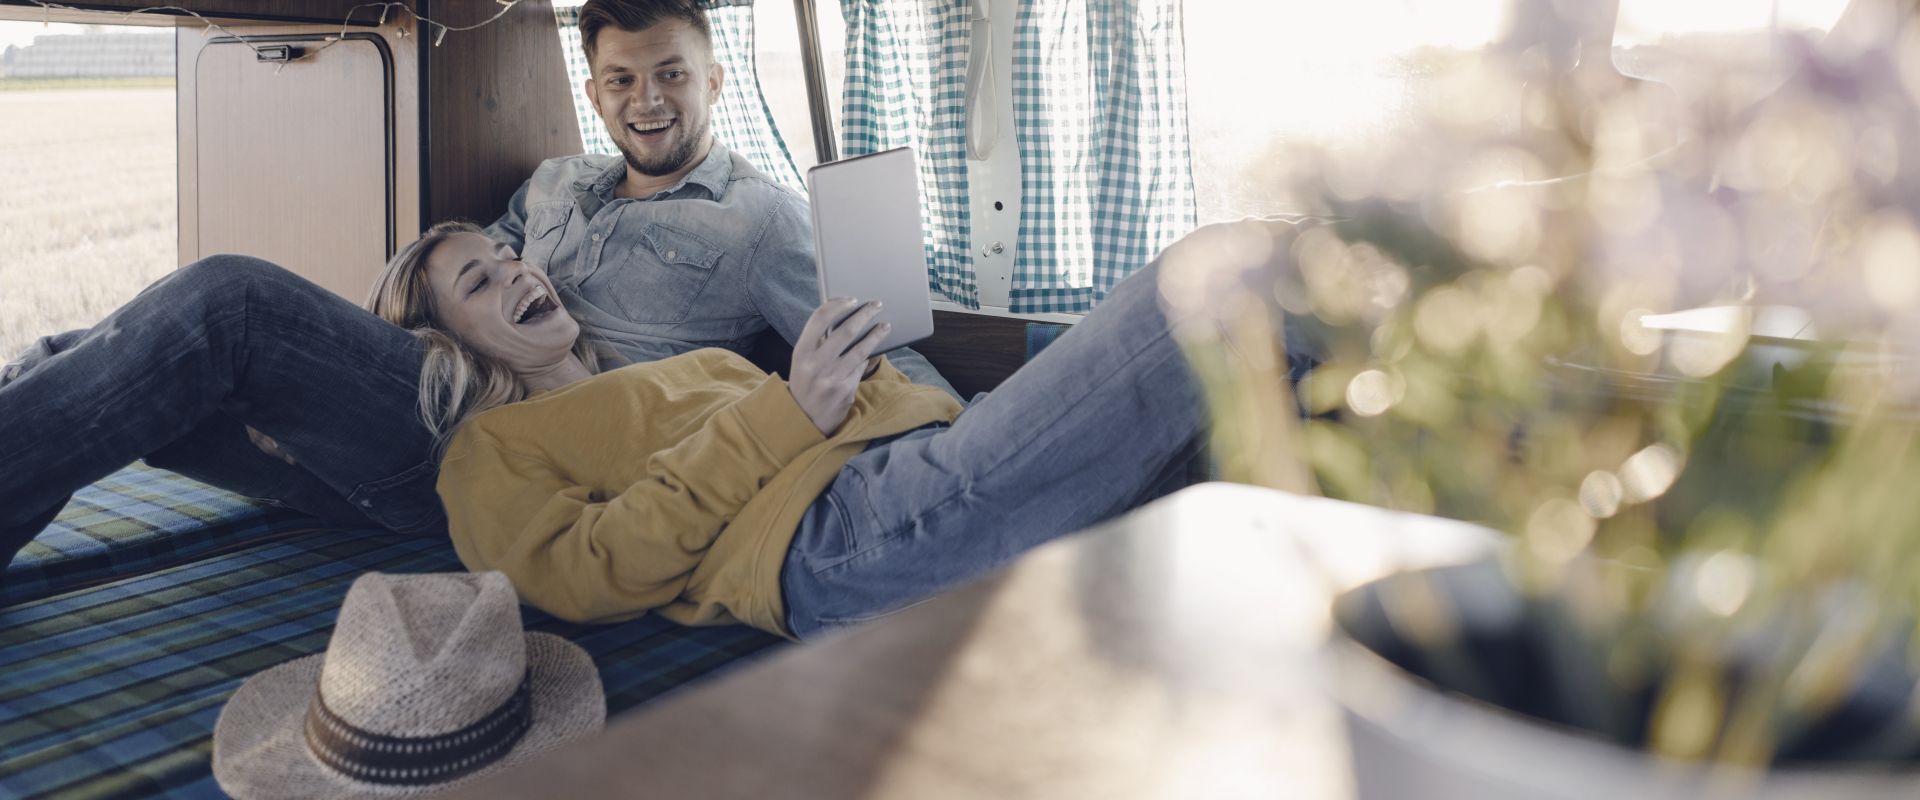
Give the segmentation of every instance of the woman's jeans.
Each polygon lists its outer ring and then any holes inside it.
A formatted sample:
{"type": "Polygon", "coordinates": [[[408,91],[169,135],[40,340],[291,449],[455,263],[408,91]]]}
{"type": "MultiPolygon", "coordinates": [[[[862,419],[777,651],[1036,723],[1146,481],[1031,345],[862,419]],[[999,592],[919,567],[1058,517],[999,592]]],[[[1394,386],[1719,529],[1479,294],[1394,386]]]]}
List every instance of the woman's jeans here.
{"type": "Polygon", "coordinates": [[[790,630],[802,640],[841,626],[878,617],[997,568],[1039,544],[1113,517],[1139,500],[1204,431],[1204,398],[1172,334],[1159,297],[1157,263],[1122,281],[1096,310],[991,393],[977,400],[949,427],[928,427],[874,446],[854,458],[806,512],[783,566],[781,580],[790,630]]]}
{"type": "Polygon", "coordinates": [[[60,511],[74,491],[138,459],[256,498],[269,499],[337,523],[380,525],[401,532],[443,531],[445,522],[435,490],[437,468],[416,404],[421,347],[413,336],[278,266],[248,257],[224,255],[203,259],[157,282],[93,328],[41,339],[24,357],[0,369],[0,497],[0,565],[8,561],[60,511]],[[276,440],[297,465],[267,454],[250,442],[244,429],[249,426],[276,440]]]}

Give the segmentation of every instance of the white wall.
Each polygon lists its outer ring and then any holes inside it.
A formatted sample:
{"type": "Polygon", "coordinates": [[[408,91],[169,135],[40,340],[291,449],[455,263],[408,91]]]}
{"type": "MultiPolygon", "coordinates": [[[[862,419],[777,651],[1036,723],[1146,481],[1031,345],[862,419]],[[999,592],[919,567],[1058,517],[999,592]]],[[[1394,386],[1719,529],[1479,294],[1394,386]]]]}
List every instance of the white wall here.
{"type": "MultiPolygon", "coordinates": [[[[988,114],[998,123],[987,160],[968,159],[974,260],[981,304],[1002,309],[1008,305],[1014,253],[1018,238],[1021,194],[1021,167],[1014,127],[1010,81],[1017,0],[974,0],[976,17],[984,9],[990,20],[992,51],[990,57],[991,81],[985,84],[976,79],[987,65],[979,62],[981,41],[975,40],[974,63],[969,64],[969,86],[981,86],[992,89],[991,99],[969,105],[969,115],[988,114]]],[[[970,117],[969,140],[980,127],[970,117]]]]}
{"type": "MultiPolygon", "coordinates": [[[[1021,210],[1021,162],[1015,133],[1011,87],[1014,36],[1019,0],[974,0],[976,17],[984,9],[991,25],[991,103],[970,105],[970,113],[981,113],[990,108],[997,127],[987,158],[967,160],[973,241],[972,253],[982,314],[1007,315],[1021,210]]],[[[1075,322],[1080,314],[1022,314],[1022,318],[1044,321],[1075,322]]],[[[970,63],[969,85],[986,85],[975,79],[983,63],[970,63]]],[[[935,302],[936,309],[965,311],[955,304],[935,302]]],[[[982,56],[976,40],[975,58],[982,56]]]]}

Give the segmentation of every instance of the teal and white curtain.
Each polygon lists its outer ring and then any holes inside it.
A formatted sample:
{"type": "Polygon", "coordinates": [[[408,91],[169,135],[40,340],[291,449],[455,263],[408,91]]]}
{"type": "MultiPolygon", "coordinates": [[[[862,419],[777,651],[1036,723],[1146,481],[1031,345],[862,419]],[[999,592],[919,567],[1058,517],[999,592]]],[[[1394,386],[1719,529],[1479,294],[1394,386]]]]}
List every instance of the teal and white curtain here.
{"type": "MultiPolygon", "coordinates": [[[[711,26],[716,60],[723,66],[727,77],[720,97],[713,110],[712,126],[718,141],[739,153],[762,172],[799,192],[805,187],[786,144],[778,131],[758,80],[752,0],[703,0],[711,26]]],[[[586,153],[611,153],[618,152],[581,86],[590,74],[578,29],[579,7],[554,8],[586,153]]]]}
{"type": "Polygon", "coordinates": [[[1021,0],[1016,30],[1012,89],[1023,176],[1021,227],[1011,287],[1010,312],[1086,312],[1124,278],[1196,224],[1185,90],[1182,0],[1021,0]]]}
{"type": "Polygon", "coordinates": [[[846,74],[843,97],[841,154],[848,157],[904,146],[914,147],[919,164],[930,290],[944,298],[977,309],[978,293],[971,260],[965,130],[965,91],[971,14],[968,0],[840,0],[846,27],[846,74]]]}

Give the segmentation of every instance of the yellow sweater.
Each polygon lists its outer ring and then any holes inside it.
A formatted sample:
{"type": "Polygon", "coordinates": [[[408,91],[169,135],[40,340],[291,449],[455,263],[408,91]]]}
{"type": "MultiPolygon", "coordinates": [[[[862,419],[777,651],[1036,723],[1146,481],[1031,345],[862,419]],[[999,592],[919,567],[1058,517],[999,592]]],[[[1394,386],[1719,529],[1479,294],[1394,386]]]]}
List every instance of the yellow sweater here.
{"type": "Polygon", "coordinates": [[[472,417],[458,429],[443,460],[438,484],[456,550],[468,569],[506,572],[523,600],[570,621],[618,621],[650,612],[690,625],[741,622],[788,637],[779,576],[791,540],[805,510],[868,441],[956,418],[962,407],[940,389],[914,385],[887,363],[859,386],[848,418],[830,439],[820,435],[779,377],[767,375],[728,350],[706,349],[651,363],[632,365],[472,417]]]}

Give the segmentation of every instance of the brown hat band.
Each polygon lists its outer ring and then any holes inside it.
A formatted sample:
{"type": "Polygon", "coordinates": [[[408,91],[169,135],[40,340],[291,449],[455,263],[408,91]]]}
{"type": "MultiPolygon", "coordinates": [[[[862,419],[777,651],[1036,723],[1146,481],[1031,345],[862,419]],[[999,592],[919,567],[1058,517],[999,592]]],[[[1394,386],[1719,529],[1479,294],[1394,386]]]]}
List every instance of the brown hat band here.
{"type": "Polygon", "coordinates": [[[420,785],[446,782],[478,770],[503,757],[532,725],[530,679],[524,674],[517,690],[500,705],[470,725],[446,734],[418,737],[383,735],[366,731],[339,717],[326,705],[320,692],[315,692],[304,721],[307,747],[321,763],[351,778],[370,783],[393,785],[420,785]]]}

